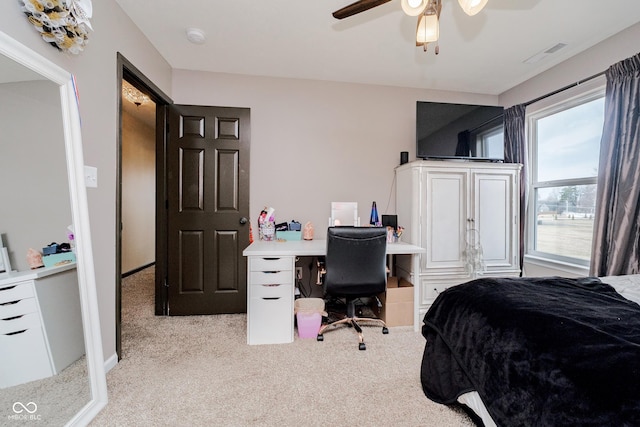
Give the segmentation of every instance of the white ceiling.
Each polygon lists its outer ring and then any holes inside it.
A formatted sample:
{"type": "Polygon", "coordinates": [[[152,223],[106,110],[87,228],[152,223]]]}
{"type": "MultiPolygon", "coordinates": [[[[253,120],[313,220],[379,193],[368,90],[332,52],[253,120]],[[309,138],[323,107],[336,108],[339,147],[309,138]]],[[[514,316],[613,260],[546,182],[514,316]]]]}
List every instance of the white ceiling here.
{"type": "Polygon", "coordinates": [[[440,54],[436,56],[431,45],[426,53],[414,44],[417,18],[406,16],[396,0],[343,20],[336,20],[331,13],[355,0],[281,0],[265,1],[243,0],[116,0],[173,68],[253,75],[365,83],[497,95],[640,21],[640,0],[490,0],[483,11],[472,18],[463,13],[456,0],[443,0],[440,30],[440,54]],[[528,58],[557,44],[566,43],[567,47],[535,64],[522,63],[528,58]],[[206,42],[199,46],[186,40],[186,28],[198,27],[205,32],[206,42]]]}

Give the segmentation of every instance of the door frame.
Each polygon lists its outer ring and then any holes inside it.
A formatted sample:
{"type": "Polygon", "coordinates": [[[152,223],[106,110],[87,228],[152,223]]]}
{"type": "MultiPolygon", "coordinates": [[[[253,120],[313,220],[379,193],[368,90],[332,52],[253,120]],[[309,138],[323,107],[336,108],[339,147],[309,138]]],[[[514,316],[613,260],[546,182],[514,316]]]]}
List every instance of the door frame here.
{"type": "Polygon", "coordinates": [[[156,103],[156,128],[155,132],[156,148],[156,207],[155,250],[156,257],[155,264],[155,315],[166,315],[167,299],[166,285],[167,267],[167,247],[166,178],[166,107],[174,101],[119,52],[117,52],[117,88],[118,100],[117,104],[118,126],[117,138],[116,173],[116,243],[115,277],[116,285],[116,351],[119,361],[122,357],[121,334],[122,308],[122,267],[121,263],[122,249],[122,114],[122,79],[126,80],[151,98],[156,103]]]}

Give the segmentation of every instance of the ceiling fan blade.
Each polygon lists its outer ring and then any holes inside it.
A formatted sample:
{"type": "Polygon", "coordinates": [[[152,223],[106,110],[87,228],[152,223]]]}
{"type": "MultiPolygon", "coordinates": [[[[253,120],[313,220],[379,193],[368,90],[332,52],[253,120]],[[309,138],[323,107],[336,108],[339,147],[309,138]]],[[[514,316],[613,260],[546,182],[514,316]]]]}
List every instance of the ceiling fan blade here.
{"type": "Polygon", "coordinates": [[[342,19],[365,11],[391,1],[392,0],[360,0],[345,7],[333,12],[333,17],[337,19],[342,19]]]}

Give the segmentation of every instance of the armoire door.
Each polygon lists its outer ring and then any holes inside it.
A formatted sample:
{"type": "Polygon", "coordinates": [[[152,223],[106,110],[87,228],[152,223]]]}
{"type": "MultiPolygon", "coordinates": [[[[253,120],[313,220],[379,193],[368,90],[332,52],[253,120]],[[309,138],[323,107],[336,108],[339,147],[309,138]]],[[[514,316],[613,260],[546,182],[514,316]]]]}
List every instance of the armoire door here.
{"type": "Polygon", "coordinates": [[[514,240],[517,231],[516,227],[517,221],[517,208],[514,198],[514,185],[516,181],[514,170],[494,170],[490,171],[472,171],[472,186],[473,196],[472,213],[473,225],[478,231],[482,248],[484,264],[487,272],[499,270],[507,270],[516,268],[516,252],[518,248],[514,240]]]}
{"type": "Polygon", "coordinates": [[[469,212],[469,201],[468,192],[469,174],[468,170],[458,169],[449,169],[447,170],[427,170],[424,174],[424,181],[426,209],[424,215],[423,240],[426,244],[427,254],[422,257],[423,263],[421,267],[425,272],[439,274],[466,274],[466,262],[463,256],[465,245],[465,236],[468,228],[469,212]]]}

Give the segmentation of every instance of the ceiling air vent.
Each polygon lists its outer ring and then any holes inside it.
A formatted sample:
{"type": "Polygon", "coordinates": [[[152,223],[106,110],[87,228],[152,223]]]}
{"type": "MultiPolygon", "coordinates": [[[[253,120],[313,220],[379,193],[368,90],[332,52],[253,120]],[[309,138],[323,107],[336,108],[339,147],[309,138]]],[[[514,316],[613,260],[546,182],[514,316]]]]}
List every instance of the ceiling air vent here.
{"type": "Polygon", "coordinates": [[[557,43],[549,48],[534,55],[530,57],[523,62],[527,64],[532,64],[538,62],[542,60],[548,56],[557,52],[568,45],[565,43],[557,43]]]}

